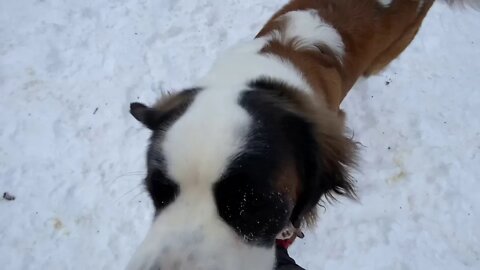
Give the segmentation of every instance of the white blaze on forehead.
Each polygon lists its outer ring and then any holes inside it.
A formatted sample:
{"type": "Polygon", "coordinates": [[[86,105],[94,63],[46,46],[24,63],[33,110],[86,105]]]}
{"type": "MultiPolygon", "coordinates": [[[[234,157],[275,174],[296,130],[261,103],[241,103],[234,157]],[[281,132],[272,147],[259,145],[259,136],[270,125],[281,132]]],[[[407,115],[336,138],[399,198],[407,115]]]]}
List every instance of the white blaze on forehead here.
{"type": "Polygon", "coordinates": [[[201,183],[211,184],[218,180],[228,164],[229,160],[241,150],[249,124],[250,118],[246,111],[238,105],[240,85],[237,89],[227,89],[209,88],[199,92],[195,99],[186,112],[172,126],[167,132],[162,147],[167,167],[167,172],[175,182],[179,183],[182,189],[182,184],[201,183]]]}
{"type": "Polygon", "coordinates": [[[272,55],[258,54],[267,41],[263,39],[258,39],[237,47],[231,50],[218,60],[211,71],[200,83],[203,90],[199,92],[188,109],[169,129],[161,146],[165,159],[169,176],[181,185],[184,183],[211,184],[217,181],[225,170],[232,158],[241,151],[245,142],[251,120],[249,115],[239,104],[242,92],[246,91],[249,82],[260,77],[276,78],[302,90],[311,91],[310,87],[292,64],[272,55]]]}
{"type": "Polygon", "coordinates": [[[341,36],[335,28],[323,20],[315,10],[303,10],[301,11],[291,11],[279,17],[278,20],[285,22],[285,28],[281,30],[276,30],[272,33],[271,38],[284,43],[294,41],[294,47],[298,50],[318,50],[317,45],[324,45],[330,48],[340,60],[344,55],[344,44],[341,36]]]}

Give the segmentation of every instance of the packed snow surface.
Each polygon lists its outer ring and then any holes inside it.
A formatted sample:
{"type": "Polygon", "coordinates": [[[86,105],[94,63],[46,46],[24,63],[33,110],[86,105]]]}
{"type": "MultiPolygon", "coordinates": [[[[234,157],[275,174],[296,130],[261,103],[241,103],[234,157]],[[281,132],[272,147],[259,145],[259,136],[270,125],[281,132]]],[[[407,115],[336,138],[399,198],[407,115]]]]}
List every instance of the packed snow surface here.
{"type": "MultiPolygon", "coordinates": [[[[285,1],[245,0],[110,0],[1,0],[0,8],[0,192],[15,196],[15,200],[0,199],[0,268],[9,270],[40,269],[122,269],[146,233],[152,218],[152,205],[141,184],[144,173],[144,155],[149,133],[128,114],[128,104],[133,101],[151,103],[165,90],[176,90],[187,87],[206,72],[217,54],[239,41],[252,38],[262,25],[285,1]]],[[[291,252],[299,264],[310,270],[337,270],[480,269],[480,15],[472,11],[452,10],[441,4],[435,4],[415,41],[386,71],[358,84],[343,104],[356,139],[362,143],[360,169],[355,175],[358,182],[360,202],[343,199],[321,211],[321,218],[315,230],[306,232],[306,238],[295,243],[291,252]]]]}

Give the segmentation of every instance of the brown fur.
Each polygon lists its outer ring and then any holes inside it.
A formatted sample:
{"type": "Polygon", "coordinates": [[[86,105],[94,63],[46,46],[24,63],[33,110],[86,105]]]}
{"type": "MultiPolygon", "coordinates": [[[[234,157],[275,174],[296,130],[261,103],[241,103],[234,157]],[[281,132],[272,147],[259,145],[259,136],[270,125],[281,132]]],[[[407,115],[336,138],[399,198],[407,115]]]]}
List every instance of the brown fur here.
{"type": "Polygon", "coordinates": [[[342,37],[345,47],[345,55],[341,65],[331,51],[320,48],[317,52],[296,50],[289,44],[283,45],[276,42],[270,43],[262,52],[276,54],[291,61],[304,75],[314,90],[324,98],[330,109],[338,111],[340,103],[360,76],[373,74],[381,70],[404,50],[413,39],[434,0],[425,0],[420,12],[417,11],[419,4],[419,0],[395,0],[390,7],[384,8],[375,0],[293,0],[274,15],[256,37],[268,36],[274,30],[282,31],[283,24],[276,19],[290,11],[312,9],[317,10],[322,19],[334,27],[342,37]]]}
{"type": "MultiPolygon", "coordinates": [[[[344,121],[341,114],[335,113],[326,108],[324,109],[314,106],[307,96],[304,96],[297,90],[298,98],[304,100],[300,103],[304,105],[300,108],[304,113],[303,117],[313,124],[316,138],[322,157],[320,166],[322,167],[326,174],[332,181],[332,186],[328,187],[329,191],[325,196],[326,199],[334,199],[334,194],[343,195],[352,198],[356,198],[353,182],[348,169],[355,167],[355,163],[357,156],[357,144],[350,138],[346,136],[344,121]]],[[[317,209],[313,208],[306,212],[302,218],[308,226],[314,225],[317,219],[317,209]]]]}
{"type": "Polygon", "coordinates": [[[174,94],[168,93],[165,94],[151,107],[162,113],[168,112],[180,107],[187,105],[191,103],[194,97],[194,93],[190,93],[187,91],[183,91],[174,94]]]}
{"type": "Polygon", "coordinates": [[[290,212],[293,208],[293,203],[297,200],[299,195],[300,181],[296,169],[294,161],[292,160],[284,163],[281,170],[277,176],[277,180],[275,181],[276,189],[280,192],[287,195],[291,200],[291,207],[290,212]]]}

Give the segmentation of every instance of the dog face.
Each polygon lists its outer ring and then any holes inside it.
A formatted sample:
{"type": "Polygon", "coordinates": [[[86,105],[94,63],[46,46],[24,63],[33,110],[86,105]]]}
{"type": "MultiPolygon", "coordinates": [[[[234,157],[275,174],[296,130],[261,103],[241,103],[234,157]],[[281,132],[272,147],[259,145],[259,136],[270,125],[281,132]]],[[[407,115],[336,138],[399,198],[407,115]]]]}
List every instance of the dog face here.
{"type": "Polygon", "coordinates": [[[155,218],[150,232],[132,260],[128,269],[183,270],[213,270],[217,269],[236,270],[252,269],[269,270],[274,268],[274,244],[276,236],[292,222],[300,223],[311,215],[321,196],[332,191],[344,192],[352,189],[341,169],[335,167],[333,173],[329,167],[331,162],[320,156],[322,150],[317,140],[314,124],[305,119],[295,108],[295,102],[282,92],[287,86],[264,80],[254,82],[236,91],[211,88],[189,89],[163,99],[152,108],[136,103],[131,105],[131,112],[134,117],[153,131],[147,157],[148,172],[145,183],[156,209],[155,218]]]}

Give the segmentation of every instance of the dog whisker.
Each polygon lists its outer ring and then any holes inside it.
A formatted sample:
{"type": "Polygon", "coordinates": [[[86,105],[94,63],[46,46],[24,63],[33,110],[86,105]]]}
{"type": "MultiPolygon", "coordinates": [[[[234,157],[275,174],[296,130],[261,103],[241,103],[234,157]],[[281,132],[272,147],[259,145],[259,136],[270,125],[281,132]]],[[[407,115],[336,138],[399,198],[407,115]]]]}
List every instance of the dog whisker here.
{"type": "Polygon", "coordinates": [[[108,182],[107,183],[107,184],[111,184],[119,180],[120,179],[132,176],[140,176],[144,177],[146,176],[146,172],[142,171],[134,171],[132,172],[128,172],[120,175],[114,178],[108,182]]]}
{"type": "Polygon", "coordinates": [[[144,188],[143,187],[143,182],[138,184],[137,184],[132,188],[123,194],[118,198],[119,201],[123,199],[128,195],[132,193],[134,191],[139,189],[140,188],[141,188],[141,192],[145,192],[144,188]]]}

